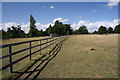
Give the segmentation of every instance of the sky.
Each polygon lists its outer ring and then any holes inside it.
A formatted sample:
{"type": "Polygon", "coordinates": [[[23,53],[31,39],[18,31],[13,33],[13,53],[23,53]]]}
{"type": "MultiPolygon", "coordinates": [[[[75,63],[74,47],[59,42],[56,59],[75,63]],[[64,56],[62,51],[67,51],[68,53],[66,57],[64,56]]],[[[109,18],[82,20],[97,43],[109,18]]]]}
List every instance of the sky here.
{"type": "Polygon", "coordinates": [[[114,28],[118,23],[118,4],[117,2],[113,2],[109,1],[110,2],[2,2],[2,29],[7,30],[7,27],[15,26],[20,25],[23,30],[27,33],[29,32],[29,23],[30,15],[31,13],[36,21],[36,24],[35,24],[39,30],[41,29],[45,30],[50,24],[53,26],[55,21],[58,20],[64,23],[65,24],[71,24],[71,27],[75,30],[79,28],[81,26],[85,25],[87,28],[89,32],[93,32],[93,31],[98,29],[101,25],[108,27],[112,27],[114,28]]]}

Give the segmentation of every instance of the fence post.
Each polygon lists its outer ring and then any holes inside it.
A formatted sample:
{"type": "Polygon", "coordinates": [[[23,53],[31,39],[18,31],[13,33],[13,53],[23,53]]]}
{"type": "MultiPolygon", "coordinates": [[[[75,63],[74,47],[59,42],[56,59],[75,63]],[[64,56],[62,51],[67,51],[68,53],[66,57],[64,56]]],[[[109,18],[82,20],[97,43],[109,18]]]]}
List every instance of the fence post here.
{"type": "Polygon", "coordinates": [[[50,44],[50,48],[52,48],[52,41],[53,43],[52,38],[50,38],[50,42],[51,40],[50,44]]]}
{"type": "Polygon", "coordinates": [[[30,51],[29,49],[30,57],[30,61],[31,59],[31,42],[30,40],[29,45],[30,51]]]}
{"type": "Polygon", "coordinates": [[[50,39],[50,50],[51,48],[51,37],[50,39]]]}
{"type": "Polygon", "coordinates": [[[10,69],[10,73],[14,72],[13,71],[12,62],[12,54],[11,56],[12,51],[12,47],[10,45],[9,47],[9,57],[10,69]]]}
{"type": "Polygon", "coordinates": [[[40,56],[41,54],[41,39],[40,41],[40,56]]]}
{"type": "Polygon", "coordinates": [[[53,36],[53,47],[55,43],[54,44],[55,40],[53,36]]]}
{"type": "Polygon", "coordinates": [[[55,46],[56,44],[56,43],[58,40],[57,38],[55,41],[55,46]]]}
{"type": "Polygon", "coordinates": [[[47,43],[48,39],[46,39],[46,54],[47,52],[47,43]]]}

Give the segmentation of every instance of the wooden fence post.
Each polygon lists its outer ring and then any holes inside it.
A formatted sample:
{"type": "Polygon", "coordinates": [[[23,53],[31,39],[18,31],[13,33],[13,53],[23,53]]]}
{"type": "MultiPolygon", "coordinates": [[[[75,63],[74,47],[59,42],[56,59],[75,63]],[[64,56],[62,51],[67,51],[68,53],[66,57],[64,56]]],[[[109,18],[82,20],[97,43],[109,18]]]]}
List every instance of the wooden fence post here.
{"type": "Polygon", "coordinates": [[[30,51],[29,49],[30,57],[30,61],[31,59],[31,42],[30,40],[29,45],[30,51]]]}
{"type": "Polygon", "coordinates": [[[51,48],[51,37],[50,39],[50,50],[51,48]]]}
{"type": "Polygon", "coordinates": [[[48,39],[46,39],[46,54],[47,52],[47,43],[48,39]]]}
{"type": "Polygon", "coordinates": [[[54,44],[55,40],[53,36],[53,47],[55,43],[54,44]]]}
{"type": "Polygon", "coordinates": [[[40,56],[41,54],[41,39],[40,41],[40,56]]]}
{"type": "Polygon", "coordinates": [[[12,47],[10,45],[9,47],[9,57],[10,69],[10,73],[14,72],[13,71],[12,62],[12,54],[11,56],[12,51],[12,47]]]}

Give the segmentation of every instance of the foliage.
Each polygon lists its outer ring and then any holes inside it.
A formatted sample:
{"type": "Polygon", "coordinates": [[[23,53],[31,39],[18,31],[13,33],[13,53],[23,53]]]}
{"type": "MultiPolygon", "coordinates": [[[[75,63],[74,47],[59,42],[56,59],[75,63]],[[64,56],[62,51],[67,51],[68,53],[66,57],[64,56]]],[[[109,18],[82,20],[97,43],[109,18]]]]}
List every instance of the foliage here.
{"type": "Polygon", "coordinates": [[[114,31],[114,33],[120,33],[120,24],[118,25],[116,25],[114,31]]]}
{"type": "Polygon", "coordinates": [[[108,28],[108,33],[113,33],[113,28],[111,27],[108,28]]]}
{"type": "Polygon", "coordinates": [[[75,34],[79,34],[79,30],[75,30],[74,33],[75,34]]]}
{"type": "Polygon", "coordinates": [[[79,29],[79,33],[82,34],[88,34],[88,31],[86,26],[81,26],[79,29]]]}
{"type": "Polygon", "coordinates": [[[88,31],[86,26],[83,26],[79,27],[79,29],[75,31],[75,34],[88,34],[88,31]]]}
{"type": "Polygon", "coordinates": [[[6,37],[6,33],[3,29],[1,31],[0,29],[0,33],[2,34],[2,39],[5,39],[6,37]]]}
{"type": "Polygon", "coordinates": [[[103,26],[100,26],[98,30],[99,35],[100,34],[104,34],[107,33],[107,28],[103,26]]]}
{"type": "MultiPolygon", "coordinates": [[[[55,34],[53,33],[60,35],[58,36],[65,35],[80,34],[88,34],[88,30],[86,26],[82,26],[78,28],[80,29],[77,29],[74,31],[71,26],[70,24],[64,24],[61,22],[58,21],[60,20],[56,20],[54,25],[52,27],[50,23],[49,27],[45,30],[43,32],[43,29],[39,30],[37,29],[36,24],[35,26],[36,21],[32,15],[30,15],[30,29],[28,34],[26,34],[23,30],[22,31],[20,26],[15,27],[13,25],[11,28],[7,28],[7,31],[1,30],[0,31],[2,34],[2,39],[17,38],[32,37],[45,36],[49,36],[51,34],[55,34]]],[[[108,28],[108,29],[104,26],[100,26],[98,30],[99,31],[94,31],[93,34],[98,34],[113,33],[120,33],[120,24],[118,25],[116,25],[113,32],[113,28],[111,27],[108,28]]]]}
{"type": "Polygon", "coordinates": [[[41,29],[42,30],[38,31],[39,36],[43,36],[44,34],[43,30],[41,29]]]}
{"type": "Polygon", "coordinates": [[[72,29],[70,26],[70,24],[64,24],[61,22],[60,22],[57,20],[53,26],[53,28],[50,24],[49,26],[46,30],[46,31],[49,35],[55,33],[59,35],[68,35],[66,34],[70,35],[73,34],[73,30],[72,29]]]}
{"type": "Polygon", "coordinates": [[[98,33],[95,29],[93,33],[93,34],[97,34],[98,33]]]}
{"type": "Polygon", "coordinates": [[[7,32],[3,31],[5,30],[1,30],[2,32],[2,39],[15,38],[22,38],[26,37],[26,35],[24,31],[20,29],[22,28],[19,26],[16,27],[12,26],[12,27],[7,29],[7,32]]]}
{"type": "Polygon", "coordinates": [[[30,17],[30,28],[29,33],[29,37],[37,37],[38,35],[38,31],[35,25],[36,22],[33,16],[31,14],[30,17]]]}
{"type": "Polygon", "coordinates": [[[53,33],[53,29],[50,23],[49,28],[46,29],[48,33],[49,35],[53,33]],[[47,29],[48,29],[49,30],[47,30],[47,29]]]}

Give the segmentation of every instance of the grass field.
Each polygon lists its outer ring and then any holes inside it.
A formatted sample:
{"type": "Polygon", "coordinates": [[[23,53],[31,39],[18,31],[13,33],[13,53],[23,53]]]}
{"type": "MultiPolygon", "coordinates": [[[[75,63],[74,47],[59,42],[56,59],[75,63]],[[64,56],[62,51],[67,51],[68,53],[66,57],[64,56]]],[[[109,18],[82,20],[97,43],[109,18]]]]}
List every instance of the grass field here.
{"type": "MultiPolygon", "coordinates": [[[[41,66],[33,72],[31,73],[32,75],[28,77],[32,78],[37,74],[39,73],[39,75],[37,75],[37,78],[117,78],[118,76],[118,34],[109,34],[107,35],[75,35],[69,36],[69,37],[64,43],[60,50],[55,56],[52,60],[49,57],[48,59],[49,63],[40,73],[39,71],[41,67],[41,66]],[[91,50],[93,48],[96,50],[91,50]],[[50,60],[52,61],[49,61],[50,60]]],[[[27,58],[19,63],[18,63],[13,66],[15,71],[25,71],[23,70],[27,69],[28,65],[35,63],[34,57],[36,59],[37,59],[43,55],[36,55],[32,56],[33,60],[30,61],[29,58],[27,58]]],[[[3,78],[6,78],[15,77],[20,74],[14,73],[11,74],[7,72],[9,70],[7,69],[8,70],[3,70],[3,78]]],[[[14,40],[8,40],[4,41],[3,40],[3,44],[12,43],[12,41],[15,42],[14,40]]],[[[18,50],[18,49],[27,47],[27,45],[23,45],[18,47],[13,48],[13,49],[18,50]]],[[[27,54],[27,53],[28,52],[24,53],[23,54],[14,56],[14,59],[20,58],[18,57],[27,54]]],[[[30,73],[25,73],[25,74],[21,76],[21,78],[25,78],[30,73]]],[[[40,64],[41,60],[39,62],[39,59],[33,67],[35,67],[40,64]]],[[[8,64],[4,60],[3,65],[8,64]]],[[[42,59],[44,62],[47,62],[43,60],[48,57],[47,55],[46,57],[42,59]]],[[[7,51],[3,49],[3,53],[5,53],[7,51]]],[[[35,68],[33,68],[28,71],[31,71],[35,68]]],[[[38,42],[34,43],[32,44],[38,44],[38,42]]],[[[26,39],[24,40],[28,40],[30,39],[26,39]]],[[[53,45],[52,49],[54,47],[53,45]]],[[[20,40],[15,40],[18,41],[20,40]]],[[[44,53],[43,51],[42,53],[44,53]]]]}
{"type": "Polygon", "coordinates": [[[41,73],[38,77],[47,78],[83,78],[117,78],[118,76],[118,35],[116,34],[113,34],[109,35],[78,35],[70,36],[67,41],[63,44],[62,48],[58,54],[50,63],[41,73]],[[92,48],[96,49],[93,51],[89,50],[92,48]]]}

